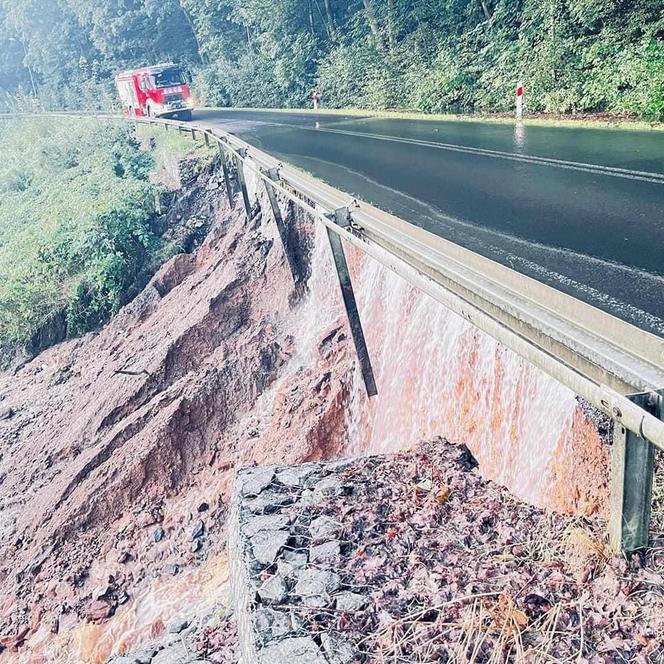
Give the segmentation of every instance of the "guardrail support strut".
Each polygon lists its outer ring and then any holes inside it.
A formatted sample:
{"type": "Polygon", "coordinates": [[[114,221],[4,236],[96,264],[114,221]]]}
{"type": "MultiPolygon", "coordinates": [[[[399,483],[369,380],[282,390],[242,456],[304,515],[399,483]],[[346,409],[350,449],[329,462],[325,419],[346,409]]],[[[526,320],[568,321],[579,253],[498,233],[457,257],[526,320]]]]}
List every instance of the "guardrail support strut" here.
{"type": "MultiPolygon", "coordinates": [[[[288,230],[278,202],[275,189],[271,182],[264,180],[265,187],[269,200],[275,222],[289,266],[293,279],[296,284],[299,280],[299,274],[294,261],[293,253],[289,245],[288,234],[288,230]]],[[[271,181],[279,181],[279,168],[272,168],[264,172],[271,181]]]]}
{"type": "Polygon", "coordinates": [[[225,186],[231,210],[234,208],[234,189],[232,185],[232,180],[230,174],[226,156],[226,151],[221,140],[218,144],[220,155],[225,186]]]}
{"type": "MultiPolygon", "coordinates": [[[[619,423],[615,421],[611,465],[611,514],[609,526],[610,546],[616,551],[631,552],[648,547],[650,518],[651,514],[655,447],[641,436],[626,429],[619,423]]],[[[627,396],[630,400],[660,419],[664,419],[664,410],[662,406],[663,389],[658,392],[651,392],[627,396]]]]}
{"type": "Polygon", "coordinates": [[[243,168],[243,160],[246,156],[246,149],[241,148],[235,156],[235,163],[237,171],[237,175],[241,190],[245,209],[248,218],[252,218],[252,207],[249,199],[245,176],[243,168]]]}
{"type": "MultiPolygon", "coordinates": [[[[376,396],[377,388],[369,354],[362,326],[341,238],[337,233],[328,228],[327,233],[333,256],[346,311],[366,390],[369,397],[376,396]]],[[[350,223],[348,208],[342,208],[328,216],[341,226],[344,218],[350,223]]]]}

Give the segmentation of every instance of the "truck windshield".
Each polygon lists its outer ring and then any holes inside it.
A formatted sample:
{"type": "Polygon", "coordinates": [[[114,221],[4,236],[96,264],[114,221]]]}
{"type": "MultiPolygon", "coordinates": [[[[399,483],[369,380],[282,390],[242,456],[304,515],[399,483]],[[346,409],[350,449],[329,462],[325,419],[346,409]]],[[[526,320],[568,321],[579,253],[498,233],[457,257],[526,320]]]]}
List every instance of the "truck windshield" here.
{"type": "Polygon", "coordinates": [[[152,81],[155,87],[159,88],[176,85],[179,85],[183,83],[182,75],[179,69],[174,68],[172,69],[168,69],[152,75],[152,81]]]}

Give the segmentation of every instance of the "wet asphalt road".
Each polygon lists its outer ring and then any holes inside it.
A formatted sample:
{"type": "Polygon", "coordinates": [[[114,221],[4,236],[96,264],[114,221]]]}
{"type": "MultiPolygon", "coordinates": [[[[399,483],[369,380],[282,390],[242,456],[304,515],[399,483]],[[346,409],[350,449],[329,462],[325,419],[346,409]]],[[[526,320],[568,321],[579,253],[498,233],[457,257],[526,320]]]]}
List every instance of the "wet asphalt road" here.
{"type": "Polygon", "coordinates": [[[664,336],[664,131],[650,131],[509,125],[494,123],[388,119],[290,113],[204,110],[196,113],[195,120],[231,131],[260,148],[307,171],[333,185],[409,221],[573,295],[656,334],[664,336]]]}

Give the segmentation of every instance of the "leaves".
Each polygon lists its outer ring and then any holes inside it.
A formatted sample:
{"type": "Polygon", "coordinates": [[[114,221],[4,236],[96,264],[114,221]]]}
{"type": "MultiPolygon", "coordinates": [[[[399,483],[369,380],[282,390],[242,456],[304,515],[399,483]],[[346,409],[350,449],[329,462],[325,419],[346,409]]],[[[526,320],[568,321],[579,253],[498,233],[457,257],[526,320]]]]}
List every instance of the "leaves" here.
{"type": "Polygon", "coordinates": [[[664,579],[653,567],[634,569],[619,565],[620,558],[605,560],[590,579],[576,579],[571,543],[596,557],[605,555],[598,533],[604,524],[550,514],[516,500],[507,490],[481,478],[460,448],[441,440],[425,445],[424,452],[358,460],[344,475],[344,481],[354,487],[352,500],[331,500],[322,506],[323,513],[344,524],[346,539],[338,571],[345,585],[371,599],[369,606],[337,621],[317,617],[317,630],[340,630],[359,641],[361,650],[376,661],[430,662],[449,661],[521,662],[550,660],[578,661],[581,628],[585,655],[612,646],[619,647],[625,660],[644,661],[657,650],[657,637],[664,627],[664,579]]]}

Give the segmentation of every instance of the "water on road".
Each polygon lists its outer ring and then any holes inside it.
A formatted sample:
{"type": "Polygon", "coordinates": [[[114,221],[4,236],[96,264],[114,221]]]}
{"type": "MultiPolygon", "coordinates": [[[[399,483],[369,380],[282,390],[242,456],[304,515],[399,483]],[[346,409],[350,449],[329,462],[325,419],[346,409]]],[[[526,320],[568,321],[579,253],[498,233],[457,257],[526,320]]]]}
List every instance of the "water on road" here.
{"type": "Polygon", "coordinates": [[[377,118],[337,115],[223,110],[198,112],[196,120],[225,128],[275,156],[300,167],[336,187],[455,242],[586,301],[647,330],[664,336],[664,132],[564,127],[520,126],[494,123],[377,118]]]}

